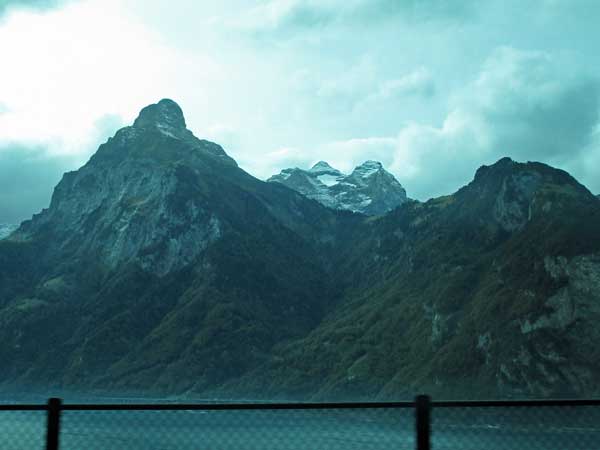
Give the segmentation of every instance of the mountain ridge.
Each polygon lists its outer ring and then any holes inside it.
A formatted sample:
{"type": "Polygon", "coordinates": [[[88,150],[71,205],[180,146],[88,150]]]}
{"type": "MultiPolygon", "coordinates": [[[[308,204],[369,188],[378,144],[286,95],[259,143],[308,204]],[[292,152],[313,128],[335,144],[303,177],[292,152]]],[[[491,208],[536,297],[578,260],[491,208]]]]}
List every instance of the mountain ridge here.
{"type": "MultiPolygon", "coordinates": [[[[81,169],[66,174],[55,189],[50,206],[0,242],[0,352],[0,386],[43,386],[55,388],[237,397],[315,399],[405,399],[422,390],[443,398],[600,396],[600,336],[595,326],[600,316],[600,202],[568,173],[540,163],[519,163],[506,158],[477,170],[472,181],[455,193],[423,202],[408,199],[386,214],[369,216],[329,208],[277,182],[263,182],[242,171],[219,145],[193,137],[176,102],[164,100],[143,109],[135,123],[116,132],[81,169]]],[[[358,178],[380,169],[380,164],[372,161],[350,175],[358,178]]],[[[318,175],[338,176],[332,167],[320,161],[313,167],[318,175]]]]}

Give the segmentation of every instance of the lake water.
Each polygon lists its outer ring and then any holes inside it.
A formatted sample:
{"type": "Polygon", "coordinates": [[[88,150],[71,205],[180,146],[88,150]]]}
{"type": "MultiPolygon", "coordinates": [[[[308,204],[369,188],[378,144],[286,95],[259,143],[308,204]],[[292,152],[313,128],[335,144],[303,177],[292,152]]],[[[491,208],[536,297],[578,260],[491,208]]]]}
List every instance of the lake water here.
{"type": "MultiPolygon", "coordinates": [[[[414,449],[414,427],[413,410],[257,411],[135,411],[117,412],[109,411],[89,412],[67,411],[62,414],[61,449],[66,450],[264,450],[299,450],[414,449]]],[[[554,417],[536,407],[535,415],[531,411],[478,413],[473,411],[453,410],[434,411],[432,445],[433,449],[478,450],[600,450],[600,425],[595,411],[578,411],[574,414],[554,417]]],[[[32,450],[44,448],[45,426],[46,416],[44,412],[1,412],[0,417],[0,450],[32,450]]]]}

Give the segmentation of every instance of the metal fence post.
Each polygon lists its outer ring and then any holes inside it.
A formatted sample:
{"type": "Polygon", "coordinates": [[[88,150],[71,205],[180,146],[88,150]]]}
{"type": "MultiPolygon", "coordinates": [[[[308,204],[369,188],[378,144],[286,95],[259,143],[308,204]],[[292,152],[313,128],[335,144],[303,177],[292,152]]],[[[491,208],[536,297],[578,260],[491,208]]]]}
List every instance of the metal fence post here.
{"type": "Polygon", "coordinates": [[[430,450],[431,446],[430,445],[430,398],[426,395],[418,395],[415,400],[415,404],[416,408],[415,412],[416,416],[416,450],[430,450]]]}
{"type": "Polygon", "coordinates": [[[49,398],[47,405],[48,409],[47,420],[46,449],[47,450],[59,450],[60,419],[61,409],[62,403],[60,398],[49,398]]]}

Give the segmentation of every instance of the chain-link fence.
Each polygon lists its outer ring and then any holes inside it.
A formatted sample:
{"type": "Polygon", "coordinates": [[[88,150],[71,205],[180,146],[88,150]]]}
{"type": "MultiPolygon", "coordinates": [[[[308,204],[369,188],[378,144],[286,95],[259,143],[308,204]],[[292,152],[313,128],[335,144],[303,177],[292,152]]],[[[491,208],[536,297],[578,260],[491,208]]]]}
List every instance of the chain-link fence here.
{"type": "Polygon", "coordinates": [[[431,436],[432,448],[439,450],[478,450],[482,449],[495,450],[505,449],[516,450],[600,450],[600,406],[549,406],[475,407],[450,407],[446,408],[434,407],[432,411],[431,424],[431,436]]]}
{"type": "Polygon", "coordinates": [[[0,449],[5,450],[17,450],[44,449],[47,421],[47,413],[43,410],[36,411],[11,410],[7,411],[0,411],[0,449]]]}
{"type": "Polygon", "coordinates": [[[600,450],[600,401],[516,402],[430,402],[427,397],[419,397],[416,402],[345,404],[285,404],[197,405],[158,404],[134,405],[63,405],[57,400],[46,405],[28,406],[29,410],[18,410],[18,405],[0,405],[0,449],[17,450],[106,450],[326,450],[351,449],[403,450],[414,449],[483,450],[600,450]]]}
{"type": "Polygon", "coordinates": [[[172,411],[68,411],[64,413],[61,422],[60,448],[67,450],[87,449],[92,450],[114,449],[119,450],[165,450],[169,449],[186,450],[281,450],[314,449],[349,450],[368,449],[379,450],[411,448],[413,418],[408,410],[381,409],[353,410],[254,410],[212,411],[194,410],[172,411]]]}

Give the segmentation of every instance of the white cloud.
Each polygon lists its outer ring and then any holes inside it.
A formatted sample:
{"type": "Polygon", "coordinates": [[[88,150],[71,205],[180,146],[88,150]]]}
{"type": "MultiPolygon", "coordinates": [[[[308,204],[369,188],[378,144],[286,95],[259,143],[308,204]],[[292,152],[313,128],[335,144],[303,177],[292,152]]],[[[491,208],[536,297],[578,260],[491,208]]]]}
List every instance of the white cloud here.
{"type": "Polygon", "coordinates": [[[388,102],[400,102],[410,97],[415,97],[423,99],[427,99],[433,95],[435,91],[435,83],[431,74],[428,69],[424,67],[419,68],[394,79],[388,79],[378,83],[371,92],[357,101],[353,108],[353,113],[365,113],[378,104],[388,102]]]}
{"type": "Polygon", "coordinates": [[[44,145],[52,154],[64,154],[88,151],[97,144],[96,122],[107,114],[122,117],[125,122],[130,122],[142,106],[181,91],[171,85],[176,78],[173,73],[180,70],[190,78],[194,75],[196,84],[213,75],[215,64],[200,55],[196,55],[191,65],[184,53],[163,44],[159,36],[123,12],[119,0],[89,0],[45,13],[22,11],[11,14],[0,29],[0,53],[4,62],[0,76],[0,98],[9,110],[0,116],[0,141],[22,142],[28,145],[44,145]]]}
{"type": "Polygon", "coordinates": [[[590,135],[597,121],[597,83],[582,74],[599,72],[600,61],[593,43],[597,33],[594,20],[586,20],[582,32],[572,14],[567,22],[548,10],[531,18],[516,1],[481,3],[474,16],[456,2],[432,0],[399,2],[392,0],[261,1],[231,0],[220,2],[178,0],[176,8],[159,0],[84,0],[41,11],[12,11],[0,22],[0,104],[0,149],[33,147],[51,155],[73,155],[81,161],[119,125],[131,123],[140,108],[168,96],[181,104],[189,127],[198,137],[218,141],[248,172],[263,178],[289,165],[305,167],[323,158],[345,171],[367,159],[378,159],[394,170],[411,195],[423,198],[452,191],[471,178],[476,167],[508,154],[518,159],[536,159],[566,167],[588,184],[593,177],[593,157],[598,140],[590,135]],[[524,51],[517,48],[534,48],[540,51],[524,51]]]}
{"type": "Polygon", "coordinates": [[[264,153],[259,161],[254,158],[238,158],[238,162],[243,167],[254,175],[261,179],[266,179],[277,173],[284,168],[294,168],[292,167],[306,168],[314,162],[314,157],[309,153],[300,148],[288,147],[284,147],[264,153]]]}
{"type": "Polygon", "coordinates": [[[587,181],[600,178],[598,142],[599,99],[597,83],[565,67],[561,61],[541,52],[531,52],[504,47],[494,50],[475,79],[453,96],[449,112],[440,126],[414,122],[404,125],[395,137],[382,137],[336,143],[326,146],[328,157],[333,160],[339,156],[354,163],[359,159],[378,159],[385,163],[406,187],[409,194],[420,199],[451,193],[470,180],[479,165],[492,163],[504,156],[510,156],[518,160],[539,160],[555,164],[560,167],[571,167],[576,175],[587,181]]]}
{"type": "Polygon", "coordinates": [[[397,79],[387,80],[380,84],[379,89],[375,93],[368,97],[368,100],[384,100],[396,97],[401,97],[407,95],[417,95],[426,97],[432,95],[434,91],[434,84],[433,79],[429,71],[426,68],[422,67],[397,79]]]}
{"type": "Polygon", "coordinates": [[[393,161],[393,157],[396,139],[384,137],[372,137],[370,138],[355,138],[343,141],[335,141],[322,146],[318,150],[313,157],[313,161],[322,160],[326,160],[333,166],[344,172],[349,172],[358,165],[369,159],[378,160],[388,167],[393,161]]]}
{"type": "Polygon", "coordinates": [[[561,61],[541,52],[531,52],[504,47],[493,52],[474,81],[455,97],[451,110],[441,128],[413,125],[400,130],[395,160],[392,167],[417,196],[437,195],[456,189],[470,179],[476,166],[485,163],[489,163],[504,156],[510,156],[518,160],[539,160],[560,165],[578,158],[589,141],[593,128],[598,121],[599,98],[597,84],[566,68],[561,61]]]}

